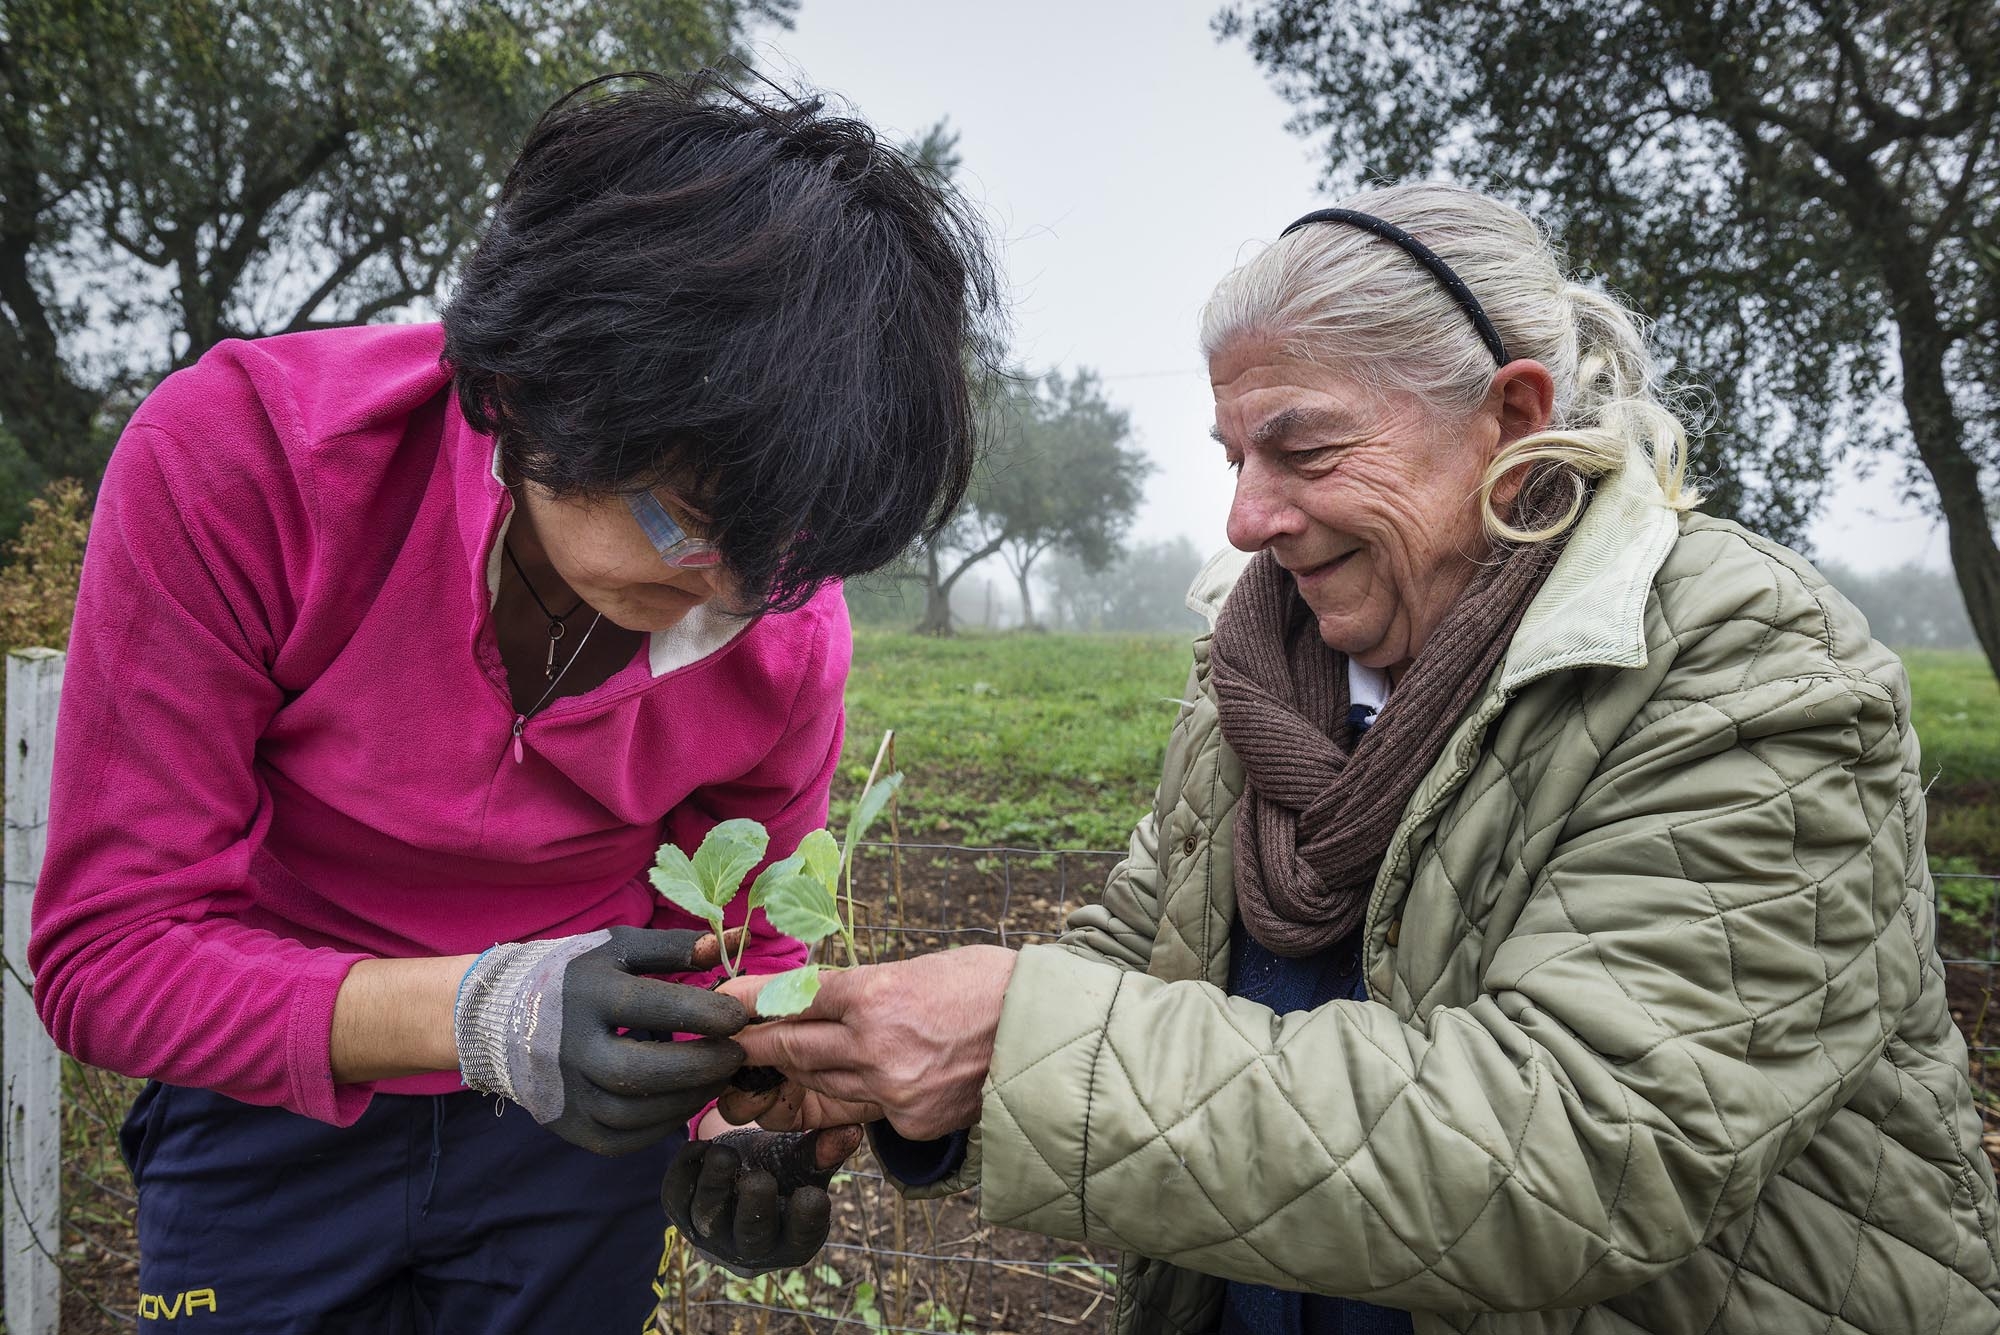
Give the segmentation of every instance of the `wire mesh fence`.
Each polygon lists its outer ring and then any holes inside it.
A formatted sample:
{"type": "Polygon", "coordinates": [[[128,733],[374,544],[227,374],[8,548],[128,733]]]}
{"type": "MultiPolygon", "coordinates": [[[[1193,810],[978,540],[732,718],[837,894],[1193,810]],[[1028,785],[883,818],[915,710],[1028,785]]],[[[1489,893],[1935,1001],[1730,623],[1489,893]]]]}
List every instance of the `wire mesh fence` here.
{"type": "Polygon", "coordinates": [[[2000,911],[2000,876],[1953,873],[1936,875],[1939,945],[1945,968],[1948,1004],[1968,1044],[1970,1066],[1975,1088],[1982,1091],[1988,1148],[2000,1162],[2000,994],[2000,911]]]}
{"type": "MultiPolygon", "coordinates": [[[[662,1327],[679,1335],[769,1335],[773,1332],[883,1331],[898,1335],[1044,1335],[1109,1329],[1116,1296],[1112,1257],[1075,1246],[982,1224],[975,1193],[934,1202],[906,1202],[888,1186],[865,1149],[839,1183],[833,1234],[812,1268],[746,1280],[714,1269],[683,1247],[670,1245],[660,1280],[662,1327]]],[[[972,941],[1017,946],[1054,937],[1067,911],[1096,894],[1119,854],[1093,850],[1056,851],[901,843],[869,845],[858,856],[857,936],[865,959],[891,959],[972,941]]],[[[65,1335],[132,1330],[137,1308],[136,1197],[117,1151],[117,1130],[139,1083],[69,1063],[64,1077],[63,1235],[46,1241],[63,1269],[65,1335]]],[[[1940,943],[1951,1010],[1967,1040],[1991,1153],[2000,1154],[2000,876],[1940,874],[1937,880],[1940,943]]]]}

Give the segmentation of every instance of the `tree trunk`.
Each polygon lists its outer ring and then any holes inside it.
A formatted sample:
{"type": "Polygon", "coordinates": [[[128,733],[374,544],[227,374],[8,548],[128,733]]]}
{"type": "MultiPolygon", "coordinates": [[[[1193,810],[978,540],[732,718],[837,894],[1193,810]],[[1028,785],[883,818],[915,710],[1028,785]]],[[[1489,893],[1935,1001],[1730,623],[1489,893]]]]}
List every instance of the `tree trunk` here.
{"type": "Polygon", "coordinates": [[[27,239],[10,235],[0,246],[0,301],[11,315],[15,330],[0,330],[0,347],[6,348],[6,367],[0,374],[0,419],[25,455],[46,477],[83,476],[94,485],[103,460],[93,458],[93,429],[102,396],[73,379],[62,359],[58,339],[29,274],[27,239]]]}
{"type": "Polygon", "coordinates": [[[1016,573],[1022,609],[1022,629],[1027,630],[1037,629],[1034,616],[1028,575],[1029,567],[1025,563],[1016,573]]]}
{"type": "Polygon", "coordinates": [[[936,636],[948,636],[952,634],[950,603],[950,585],[942,579],[940,564],[934,547],[926,547],[925,610],[914,632],[918,634],[936,636]]]}
{"type": "Polygon", "coordinates": [[[1973,630],[1987,657],[1990,670],[2000,676],[2000,544],[1996,544],[1989,510],[1981,486],[1980,467],[1966,450],[1963,426],[1943,371],[1949,339],[1942,328],[1927,270],[1907,254],[1885,256],[1885,273],[1898,328],[1903,395],[1913,443],[1936,488],[1947,531],[1948,549],[1973,630]]]}
{"type": "Polygon", "coordinates": [[[1980,481],[1978,464],[1965,451],[1963,429],[1942,373],[1943,339],[1931,338],[1900,321],[1904,400],[1917,453],[1934,480],[1947,530],[1948,549],[1972,627],[1993,671],[2000,676],[2000,545],[1996,543],[1980,481]]]}
{"type": "Polygon", "coordinates": [[[995,538],[967,555],[949,575],[941,575],[941,566],[935,545],[927,546],[925,552],[926,606],[923,618],[915,628],[915,633],[949,637],[952,633],[951,592],[958,580],[977,563],[999,551],[1005,535],[995,538]]]}

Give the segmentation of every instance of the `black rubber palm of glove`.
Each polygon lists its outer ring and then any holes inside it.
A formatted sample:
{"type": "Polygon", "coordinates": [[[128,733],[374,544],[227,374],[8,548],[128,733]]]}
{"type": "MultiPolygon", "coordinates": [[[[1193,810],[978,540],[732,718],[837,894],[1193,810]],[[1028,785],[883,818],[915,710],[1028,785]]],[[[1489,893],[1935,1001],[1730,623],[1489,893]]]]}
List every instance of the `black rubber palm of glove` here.
{"type": "Polygon", "coordinates": [[[565,1112],[549,1127],[572,1142],[602,1154],[621,1154],[644,1147],[678,1130],[720,1094],[745,1058],[740,1047],[726,1039],[749,1019],[740,1004],[706,989],[640,975],[695,971],[694,946],[705,934],[683,930],[614,928],[609,941],[572,961],[563,978],[564,1021],[559,1055],[565,1081],[565,1112]],[[671,1041],[675,1032],[710,1035],[700,1040],[671,1041]],[[652,1031],[658,1038],[639,1038],[616,1030],[652,1031]]]}
{"type": "Polygon", "coordinates": [[[742,1049],[729,1038],[749,1017],[736,1001],[703,988],[640,975],[692,972],[715,963],[715,937],[692,931],[619,927],[574,938],[497,947],[473,966],[462,989],[455,1029],[467,1084],[500,1093],[524,1106],[536,1120],[572,1143],[606,1156],[632,1152],[670,1135],[720,1093],[743,1061],[742,1049]],[[670,1041],[675,1032],[707,1035],[697,1040],[670,1041]]]}
{"type": "Polygon", "coordinates": [[[671,1222],[696,1249],[741,1276],[805,1265],[824,1247],[830,1226],[831,1204],[827,1189],[834,1173],[859,1144],[862,1132],[856,1126],[800,1133],[745,1129],[684,1146],[663,1180],[662,1201],[671,1222]]]}

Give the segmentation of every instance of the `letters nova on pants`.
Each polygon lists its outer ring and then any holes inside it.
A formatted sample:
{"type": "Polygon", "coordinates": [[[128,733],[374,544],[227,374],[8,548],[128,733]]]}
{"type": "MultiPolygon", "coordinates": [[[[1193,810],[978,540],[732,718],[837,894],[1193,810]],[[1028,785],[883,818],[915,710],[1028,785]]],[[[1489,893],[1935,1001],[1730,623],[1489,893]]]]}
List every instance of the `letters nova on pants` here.
{"type": "Polygon", "coordinates": [[[170,1295],[141,1293],[138,1314],[141,1319],[160,1320],[172,1320],[203,1310],[212,1313],[217,1311],[216,1293],[212,1288],[201,1288],[170,1295]]]}

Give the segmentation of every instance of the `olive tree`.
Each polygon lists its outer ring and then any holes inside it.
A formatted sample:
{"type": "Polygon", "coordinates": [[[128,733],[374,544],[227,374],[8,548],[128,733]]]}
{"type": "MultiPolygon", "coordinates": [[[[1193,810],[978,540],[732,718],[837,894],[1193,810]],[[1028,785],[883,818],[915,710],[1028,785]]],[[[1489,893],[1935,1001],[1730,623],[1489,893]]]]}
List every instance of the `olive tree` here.
{"type": "Polygon", "coordinates": [[[795,0],[389,0],[330,5],[314,0],[0,0],[0,448],[0,473],[20,487],[47,476],[95,476],[124,409],[163,372],[194,360],[219,340],[361,322],[433,296],[475,230],[511,157],[535,118],[559,93],[593,75],[635,67],[679,71],[731,58],[755,21],[786,21],[795,0]]]}
{"type": "Polygon", "coordinates": [[[2000,552],[1993,530],[2000,432],[2000,6],[1979,0],[1263,0],[1229,5],[1216,20],[1220,34],[1241,38],[1297,109],[1296,130],[1325,137],[1328,185],[1341,188],[1371,177],[1445,173],[1519,202],[1552,223],[1579,259],[1658,322],[1658,340],[1680,377],[1711,389],[1715,413],[1700,456],[1718,508],[1778,537],[1796,540],[1841,452],[1890,452],[1902,463],[1902,485],[1941,514],[1970,619],[1991,662],[2000,670],[2000,552]]]}

